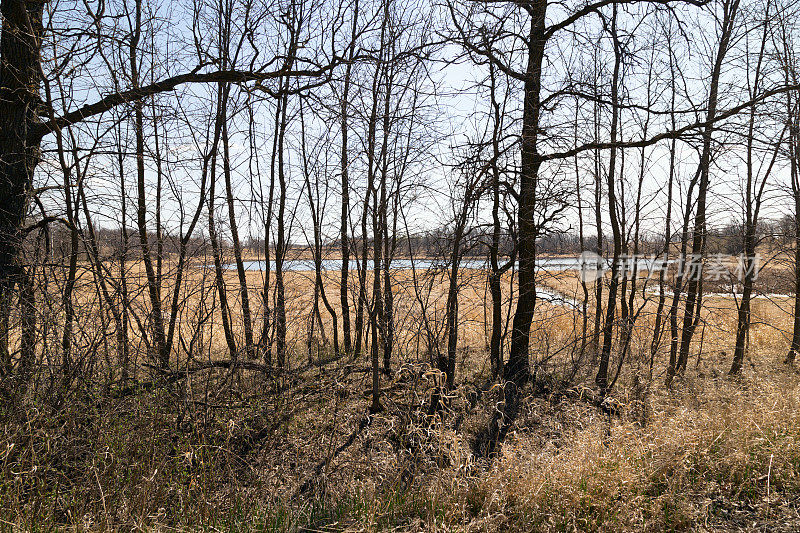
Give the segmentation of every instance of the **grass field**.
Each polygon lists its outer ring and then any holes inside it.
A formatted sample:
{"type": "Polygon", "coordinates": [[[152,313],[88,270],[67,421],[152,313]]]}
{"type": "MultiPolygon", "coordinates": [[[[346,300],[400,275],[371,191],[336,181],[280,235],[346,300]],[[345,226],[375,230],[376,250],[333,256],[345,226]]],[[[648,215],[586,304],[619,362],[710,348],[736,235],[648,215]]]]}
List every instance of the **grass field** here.
{"type": "MultiPolygon", "coordinates": [[[[315,339],[316,353],[307,354],[306,340],[313,281],[308,273],[287,273],[291,369],[275,378],[257,371],[210,368],[177,377],[169,386],[144,388],[131,395],[90,383],[65,392],[42,385],[19,400],[0,403],[0,530],[105,529],[315,531],[590,531],[737,530],[796,531],[800,526],[800,389],[797,371],[783,364],[791,322],[789,297],[756,298],[744,375],[729,379],[736,301],[725,295],[706,295],[702,327],[686,374],[666,390],[664,382],[668,345],[663,340],[651,373],[649,363],[656,294],[650,294],[634,330],[632,348],[613,395],[619,410],[609,416],[590,402],[596,365],[590,347],[580,354],[581,312],[568,306],[543,303],[538,308],[532,338],[531,361],[537,365],[537,387],[526,391],[520,414],[498,457],[491,461],[472,455],[472,440],[494,411],[499,395],[487,377],[485,280],[481,272],[467,271],[463,280],[456,388],[447,398],[445,410],[429,416],[430,395],[443,383],[424,347],[420,300],[427,304],[426,315],[434,325],[442,322],[446,284],[443,276],[430,280],[423,299],[416,295],[424,284],[405,271],[395,276],[398,339],[391,376],[382,377],[384,412],[368,419],[370,377],[367,359],[335,358],[321,338],[315,339]]],[[[198,268],[187,286],[187,311],[180,328],[189,336],[212,295],[200,289],[208,280],[198,268]]],[[[198,361],[228,358],[218,322],[203,322],[204,350],[198,361]]],[[[581,299],[575,273],[542,274],[541,285],[581,299]]],[[[337,273],[327,279],[330,301],[338,301],[337,273]]],[[[83,332],[92,328],[92,314],[79,314],[83,332]]],[[[260,287],[261,272],[247,274],[252,287],[260,287]]],[[[236,295],[235,273],[229,272],[228,287],[236,295]]],[[[85,291],[85,308],[96,305],[85,291]]],[[[330,321],[321,311],[330,338],[330,321]]]]}

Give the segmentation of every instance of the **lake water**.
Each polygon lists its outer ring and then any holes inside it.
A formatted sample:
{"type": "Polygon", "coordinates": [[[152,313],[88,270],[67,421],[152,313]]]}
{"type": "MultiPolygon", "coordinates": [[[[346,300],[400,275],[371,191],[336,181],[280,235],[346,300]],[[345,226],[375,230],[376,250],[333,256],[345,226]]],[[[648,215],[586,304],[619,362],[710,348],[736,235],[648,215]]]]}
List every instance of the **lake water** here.
{"type": "MultiPolygon", "coordinates": [[[[537,259],[537,269],[552,271],[580,270],[583,265],[579,257],[542,257],[537,259]]],[[[413,268],[419,270],[425,270],[433,268],[449,268],[448,262],[437,259],[415,259],[400,258],[392,260],[390,269],[395,270],[408,270],[413,268]]],[[[315,271],[313,259],[289,259],[284,261],[283,271],[315,271]]],[[[486,259],[463,258],[459,267],[466,269],[488,269],[488,263],[486,259]]],[[[341,259],[323,259],[321,267],[325,271],[337,271],[341,269],[341,259]]],[[[244,269],[250,271],[265,271],[266,261],[244,261],[244,269]]],[[[649,258],[640,258],[638,261],[640,270],[650,270],[654,260],[649,258]]],[[[357,271],[359,267],[359,261],[351,260],[349,265],[350,271],[357,271]]],[[[275,270],[275,262],[270,260],[270,270],[275,270]]],[[[236,269],[235,264],[228,264],[225,268],[236,269]]],[[[371,260],[368,264],[368,269],[372,268],[371,260]]]]}

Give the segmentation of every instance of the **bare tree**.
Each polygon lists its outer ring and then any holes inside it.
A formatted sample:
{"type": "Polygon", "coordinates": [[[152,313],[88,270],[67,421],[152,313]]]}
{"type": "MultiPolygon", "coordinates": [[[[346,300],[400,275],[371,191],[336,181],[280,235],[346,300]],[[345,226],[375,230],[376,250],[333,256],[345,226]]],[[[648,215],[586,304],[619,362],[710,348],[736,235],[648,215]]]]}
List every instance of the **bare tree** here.
{"type": "Polygon", "coordinates": [[[722,12],[717,20],[720,27],[719,41],[714,55],[713,66],[710,74],[706,116],[707,125],[703,130],[702,136],[703,140],[698,170],[699,176],[698,191],[692,235],[692,245],[687,265],[689,275],[681,338],[680,349],[675,367],[670,367],[668,376],[684,371],[687,365],[692,338],[696,328],[695,314],[699,315],[700,308],[699,301],[702,296],[700,285],[702,278],[702,259],[705,251],[706,207],[709,184],[713,134],[715,129],[714,121],[717,115],[720,78],[726,56],[731,46],[731,40],[736,28],[736,19],[739,7],[739,0],[724,0],[718,5],[722,12]]]}
{"type": "MultiPolygon", "coordinates": [[[[756,125],[758,116],[758,105],[754,104],[750,107],[746,140],[746,179],[743,203],[744,219],[743,254],[740,258],[743,289],[738,311],[736,336],[733,360],[730,373],[736,374],[741,372],[745,354],[747,337],[751,321],[751,301],[754,281],[757,275],[756,250],[757,238],[756,233],[766,185],[783,143],[783,139],[786,128],[784,127],[774,144],[774,148],[771,155],[765,153],[766,167],[757,168],[755,160],[757,156],[755,147],[756,125]]],[[[768,41],[771,30],[769,21],[772,3],[768,0],[764,8],[761,37],[753,71],[752,81],[748,75],[748,97],[753,100],[763,82],[768,41]]],[[[748,67],[751,62],[747,57],[748,67]]]]}

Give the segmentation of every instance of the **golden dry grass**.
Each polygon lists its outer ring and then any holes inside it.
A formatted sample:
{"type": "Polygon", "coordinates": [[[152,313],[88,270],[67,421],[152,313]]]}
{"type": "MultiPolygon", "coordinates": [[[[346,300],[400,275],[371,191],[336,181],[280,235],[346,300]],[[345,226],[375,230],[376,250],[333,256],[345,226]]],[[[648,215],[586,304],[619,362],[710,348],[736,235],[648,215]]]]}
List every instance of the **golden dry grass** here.
{"type": "MultiPolygon", "coordinates": [[[[743,377],[726,377],[732,351],[736,304],[732,297],[706,296],[701,326],[687,375],[665,389],[666,339],[657,353],[652,378],[648,366],[656,296],[650,294],[634,329],[631,351],[614,394],[621,413],[609,417],[579,397],[591,385],[596,366],[588,352],[578,360],[582,317],[575,309],[540,303],[533,330],[531,359],[552,379],[562,378],[576,359],[581,366],[568,394],[527,392],[517,421],[500,454],[492,463],[472,456],[470,444],[498,402],[497,389],[478,394],[487,374],[485,277],[466,270],[463,280],[457,385],[444,412],[432,420],[426,417],[428,398],[441,379],[421,347],[420,309],[409,272],[394,275],[399,338],[392,377],[382,377],[384,412],[362,428],[370,382],[365,361],[341,359],[303,368],[282,383],[257,373],[208,370],[167,388],[117,398],[96,396],[100,391],[70,391],[63,398],[31,396],[20,404],[4,403],[0,435],[0,520],[9,529],[104,529],[322,531],[659,531],[797,530],[800,526],[800,393],[798,373],[782,364],[791,318],[790,300],[784,297],[754,299],[749,351],[743,377]]],[[[289,272],[286,280],[291,343],[297,369],[306,358],[304,325],[310,313],[312,280],[309,273],[289,272]]],[[[192,308],[210,304],[212,295],[199,289],[211,280],[197,267],[187,283],[185,333],[194,329],[192,308]]],[[[429,316],[441,336],[446,282],[440,276],[425,294],[429,316]]],[[[542,274],[541,284],[580,299],[582,293],[574,273],[542,274]]],[[[207,357],[227,358],[218,321],[204,325],[207,357]]],[[[338,273],[325,275],[330,299],[338,307],[338,273]]],[[[225,275],[234,306],[238,289],[234,271],[225,275]]],[[[252,288],[260,288],[261,272],[247,274],[252,288]]],[[[86,307],[97,306],[88,290],[80,295],[86,307]]],[[[136,292],[137,305],[145,307],[144,293],[136,292]]],[[[330,338],[330,321],[321,311],[330,338]]]]}

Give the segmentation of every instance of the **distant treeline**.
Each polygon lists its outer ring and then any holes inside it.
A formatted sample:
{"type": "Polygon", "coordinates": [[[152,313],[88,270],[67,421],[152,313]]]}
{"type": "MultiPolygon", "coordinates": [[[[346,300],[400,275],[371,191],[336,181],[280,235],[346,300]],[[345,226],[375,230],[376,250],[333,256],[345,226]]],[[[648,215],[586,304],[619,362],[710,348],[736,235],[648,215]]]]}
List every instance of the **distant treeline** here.
{"type": "MultiPolygon", "coordinates": [[[[450,257],[454,234],[447,226],[405,236],[397,236],[394,248],[394,257],[407,257],[411,255],[423,257],[450,257]]],[[[120,258],[124,253],[126,259],[134,260],[139,257],[139,235],[136,229],[131,228],[126,231],[121,229],[95,228],[94,233],[100,252],[106,257],[120,258]]],[[[546,255],[579,255],[583,250],[598,252],[597,235],[584,236],[583,245],[577,232],[566,230],[540,236],[537,241],[537,252],[546,255]]],[[[707,235],[707,251],[711,254],[738,255],[744,251],[742,246],[744,227],[740,224],[730,224],[709,229],[707,235]]],[[[792,214],[776,219],[759,221],[756,237],[759,243],[780,246],[792,245],[795,238],[795,223],[792,214]]],[[[469,229],[463,238],[464,256],[475,257],[488,257],[491,237],[490,228],[483,226],[476,226],[469,229]]],[[[70,247],[70,232],[63,224],[50,224],[47,232],[38,241],[52,248],[54,257],[68,257],[70,247]]],[[[148,236],[151,243],[161,242],[163,253],[167,255],[178,254],[180,243],[178,237],[165,231],[158,235],[152,231],[148,236]]],[[[639,241],[640,254],[650,255],[658,253],[664,246],[663,236],[656,234],[644,234],[639,241]]],[[[189,240],[187,247],[189,257],[200,257],[210,253],[210,242],[207,237],[195,237],[189,240]]],[[[264,255],[264,239],[251,238],[245,241],[243,248],[254,256],[264,255]]],[[[500,238],[500,253],[507,257],[511,255],[514,245],[514,237],[506,232],[500,238]]],[[[338,255],[341,248],[339,238],[324,241],[323,248],[327,255],[338,255]]],[[[310,247],[305,243],[291,241],[288,245],[289,253],[301,253],[310,247]]],[[[355,237],[350,240],[350,246],[355,250],[364,247],[361,238],[355,237]]],[[[232,243],[229,239],[220,238],[220,246],[227,251],[231,251],[232,243]]],[[[606,240],[603,247],[603,255],[611,255],[611,243],[606,240]]],[[[85,258],[87,251],[85,241],[80,245],[80,254],[85,258]]],[[[680,241],[680,233],[672,235],[672,241],[676,246],[680,241]]],[[[367,239],[367,249],[371,248],[373,239],[367,239]]],[[[36,240],[30,240],[28,246],[37,246],[36,240]]]]}

